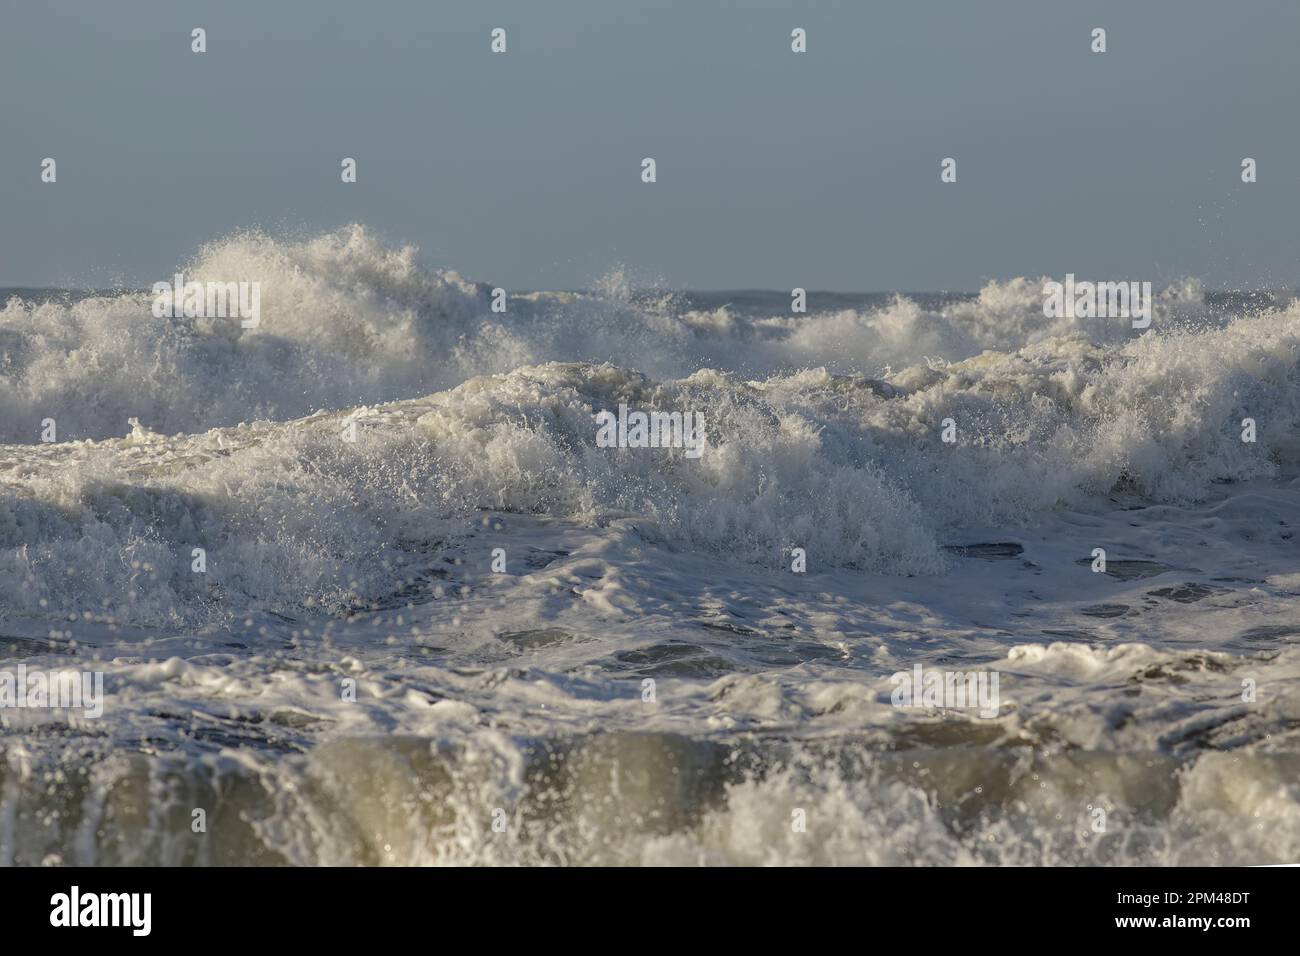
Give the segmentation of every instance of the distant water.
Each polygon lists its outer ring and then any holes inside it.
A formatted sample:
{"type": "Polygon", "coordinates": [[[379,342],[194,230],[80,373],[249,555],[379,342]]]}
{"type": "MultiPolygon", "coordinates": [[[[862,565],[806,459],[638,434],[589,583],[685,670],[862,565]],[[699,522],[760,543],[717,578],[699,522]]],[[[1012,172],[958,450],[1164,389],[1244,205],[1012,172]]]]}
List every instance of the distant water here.
{"type": "Polygon", "coordinates": [[[0,708],[0,862],[21,864],[860,863],[1235,864],[1300,861],[1300,309],[1291,293],[1205,294],[1194,281],[1156,290],[1155,319],[1145,335],[1119,319],[1045,319],[1041,276],[990,283],[976,294],[809,294],[807,314],[791,314],[789,292],[640,292],[612,274],[595,291],[517,293],[495,314],[489,290],[352,228],[296,243],[255,235],[213,242],[185,271],[188,279],[261,282],[262,326],[251,332],[226,319],[154,319],[148,293],[0,292],[0,671],[103,672],[103,717],[0,708]],[[676,449],[596,447],[594,412],[619,407],[702,412],[709,444],[697,462],[676,449]],[[893,706],[894,674],[926,669],[998,675],[997,713],[893,706]]]}

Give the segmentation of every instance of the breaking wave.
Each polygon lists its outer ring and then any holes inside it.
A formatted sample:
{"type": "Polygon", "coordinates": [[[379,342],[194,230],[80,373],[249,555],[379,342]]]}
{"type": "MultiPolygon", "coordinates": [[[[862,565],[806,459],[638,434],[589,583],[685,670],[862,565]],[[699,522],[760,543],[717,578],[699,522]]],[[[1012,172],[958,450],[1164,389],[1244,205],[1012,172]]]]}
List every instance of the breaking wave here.
{"type": "Polygon", "coordinates": [[[101,722],[0,711],[0,863],[1223,863],[1293,861],[1300,848],[1294,729],[1300,727],[1293,529],[1300,519],[1300,304],[1281,299],[1248,309],[1216,307],[1193,281],[1162,290],[1146,334],[1117,319],[1045,319],[1040,279],[991,282],[975,297],[898,296],[796,316],[774,307],[633,292],[617,273],[588,293],[515,293],[498,313],[489,287],[440,271],[356,226],[298,242],[249,233],[209,244],[183,269],[187,280],[261,283],[261,326],[220,319],[154,319],[148,293],[8,300],[0,318],[0,653],[54,669],[76,662],[105,671],[110,699],[101,722]],[[1006,704],[993,721],[890,708],[886,675],[920,662],[998,670],[1006,704]],[[698,460],[677,449],[597,448],[595,414],[619,407],[701,413],[708,446],[698,460]],[[1112,573],[1090,574],[1087,554],[1099,542],[1112,550],[1112,573]],[[207,810],[210,836],[190,838],[193,809],[207,810]],[[1088,827],[1095,806],[1112,815],[1104,838],[1088,827]],[[806,551],[806,574],[789,573],[793,548],[806,551]],[[660,682],[655,707],[640,697],[644,680],[660,682]],[[1258,703],[1243,704],[1243,680],[1260,688],[1258,703]],[[39,440],[49,418],[60,440],[39,440]]]}

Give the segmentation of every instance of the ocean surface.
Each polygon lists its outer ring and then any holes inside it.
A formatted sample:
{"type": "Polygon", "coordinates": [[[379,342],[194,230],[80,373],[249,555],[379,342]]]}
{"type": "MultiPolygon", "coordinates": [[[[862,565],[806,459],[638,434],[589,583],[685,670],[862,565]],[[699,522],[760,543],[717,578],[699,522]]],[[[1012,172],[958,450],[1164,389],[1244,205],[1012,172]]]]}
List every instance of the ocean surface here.
{"type": "Polygon", "coordinates": [[[1236,864],[1300,862],[1300,308],[1291,292],[1207,296],[1193,279],[1156,290],[1154,322],[1142,333],[1121,318],[1045,319],[1041,276],[990,282],[976,294],[809,294],[807,314],[792,314],[788,292],[689,293],[639,290],[616,272],[587,292],[512,293],[500,314],[488,287],[434,268],[358,226],[298,241],[252,233],[214,241],[183,267],[188,280],[261,282],[261,326],[249,331],[230,319],[155,319],[150,293],[0,290],[0,670],[102,672],[103,715],[34,707],[0,709],[0,864],[1236,864]],[[673,448],[597,448],[594,413],[619,407],[702,412],[708,444],[698,461],[673,448]],[[916,668],[998,675],[996,714],[949,706],[896,707],[894,674],[916,668]]]}

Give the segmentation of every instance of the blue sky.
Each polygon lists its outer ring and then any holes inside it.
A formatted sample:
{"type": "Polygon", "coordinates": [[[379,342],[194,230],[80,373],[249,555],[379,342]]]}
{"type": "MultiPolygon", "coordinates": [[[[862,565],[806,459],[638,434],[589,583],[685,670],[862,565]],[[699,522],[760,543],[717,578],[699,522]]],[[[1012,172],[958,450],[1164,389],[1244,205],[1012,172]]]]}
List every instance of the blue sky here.
{"type": "Polygon", "coordinates": [[[1300,127],[1295,121],[1300,81],[1300,4],[1287,0],[1048,3],[1037,0],[819,2],[630,0],[207,2],[0,0],[0,285],[148,285],[167,276],[205,241],[247,227],[307,234],[357,220],[395,242],[419,244],[427,262],[513,289],[585,287],[620,264],[637,280],[683,288],[975,290],[988,278],[1049,274],[1157,281],[1197,275],[1210,287],[1295,287],[1299,271],[1300,127]],[[1243,156],[1259,161],[1259,183],[1240,183],[1243,156]],[[358,159],[358,183],[339,182],[342,157],[358,159]],[[957,158],[958,183],[940,183],[939,161],[957,158]],[[790,52],[792,27],[808,30],[808,54],[790,52]],[[508,53],[489,52],[489,31],[508,30],[508,53]],[[39,182],[43,157],[58,160],[58,183],[39,182]],[[190,29],[207,29],[208,53],[190,52],[190,29]],[[1090,30],[1107,28],[1107,53],[1089,52],[1090,30]],[[657,159],[658,183],[640,182],[642,157],[657,159]]]}

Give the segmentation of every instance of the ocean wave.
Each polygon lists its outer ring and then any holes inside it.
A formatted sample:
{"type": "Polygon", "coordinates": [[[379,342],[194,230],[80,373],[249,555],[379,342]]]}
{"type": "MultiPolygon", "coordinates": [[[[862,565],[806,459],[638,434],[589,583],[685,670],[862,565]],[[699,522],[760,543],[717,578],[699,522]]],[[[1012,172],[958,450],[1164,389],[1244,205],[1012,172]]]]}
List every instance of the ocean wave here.
{"type": "MultiPolygon", "coordinates": [[[[10,807],[12,819],[45,818],[47,825],[0,830],[5,863],[23,865],[331,865],[1242,865],[1292,861],[1300,850],[1300,804],[1294,754],[1205,754],[1181,762],[1161,755],[1078,751],[1042,755],[1016,748],[916,750],[894,755],[865,752],[852,737],[813,747],[781,742],[723,744],[662,733],[609,733],[515,744],[483,734],[472,747],[412,736],[338,739],[301,755],[215,755],[193,761],[166,754],[98,756],[71,747],[60,762],[30,765],[10,807]],[[37,781],[58,780],[61,813],[44,813],[37,781]],[[195,807],[204,809],[205,830],[190,832],[195,807]],[[1105,833],[1094,832],[1094,808],[1107,812],[1105,833]]],[[[13,769],[0,765],[0,786],[15,784],[13,769]]]]}
{"type": "Polygon", "coordinates": [[[483,510],[549,515],[588,523],[632,515],[669,541],[771,563],[796,543],[813,551],[819,561],[911,572],[939,570],[938,552],[915,503],[852,443],[826,448],[809,419],[768,404],[756,389],[707,372],[681,382],[657,383],[611,366],[552,364],[477,379],[424,399],[173,438],[157,436],[55,445],[15,446],[0,475],[0,586],[11,609],[111,608],[125,619],[153,623],[187,619],[207,608],[323,609],[337,614],[366,605],[406,572],[427,571],[429,548],[461,534],[483,510]],[[683,451],[596,448],[594,412],[622,400],[654,406],[689,405],[704,409],[713,445],[699,462],[685,458],[683,451]],[[208,573],[192,575],[188,557],[195,546],[207,551],[208,573]],[[357,426],[355,443],[340,438],[349,422],[357,426]]]}
{"type": "MultiPolygon", "coordinates": [[[[991,349],[1011,354],[1024,347],[1080,336],[1091,344],[1120,347],[1136,337],[1125,321],[1043,317],[1041,279],[989,282],[976,298],[931,305],[900,295],[879,308],[835,309],[806,315],[750,314],[725,305],[705,310],[687,307],[680,295],[635,295],[623,273],[611,273],[589,293],[528,293],[510,297],[507,312],[492,311],[491,289],[449,271],[422,267],[414,247],[388,245],[360,225],[301,240],[244,232],[208,244],[179,270],[188,282],[259,282],[262,320],[256,329],[221,318],[154,318],[151,294],[130,292],[69,301],[11,298],[0,311],[0,442],[36,443],[46,419],[54,419],[60,441],[121,436],[130,417],[163,434],[190,433],[247,421],[293,419],[309,413],[414,397],[454,386],[469,378],[552,361],[608,362],[661,379],[681,378],[705,368],[758,378],[822,367],[835,374],[874,375],[932,360],[961,361],[991,349]]],[[[1195,281],[1169,287],[1155,298],[1157,330],[1215,325],[1195,281]]]]}
{"type": "Polygon", "coordinates": [[[585,524],[627,515],[656,541],[775,567],[797,546],[806,549],[810,568],[847,567],[890,575],[941,572],[941,535],[970,525],[1020,525],[1051,509],[1121,492],[1166,503],[1197,501],[1221,484],[1271,476],[1296,463],[1300,400],[1300,309],[1238,318],[1222,328],[1168,333],[1106,348],[1074,335],[954,362],[930,361],[877,380],[816,369],[750,380],[714,369],[663,382],[610,364],[550,363],[472,379],[422,398],[170,437],[142,428],[126,439],[7,446],[0,462],[0,586],[11,608],[115,607],[136,620],[159,622],[206,607],[325,608],[336,614],[371,600],[405,569],[417,569],[430,542],[453,536],[481,511],[544,514],[585,524]],[[703,414],[708,448],[694,461],[681,449],[598,448],[595,414],[620,406],[703,414]],[[206,576],[190,574],[188,554],[205,547],[213,568],[206,576]],[[1242,442],[1242,419],[1256,420],[1257,442],[1242,442]],[[945,419],[954,423],[956,442],[941,440],[945,419]],[[350,425],[358,440],[340,438],[350,425]]]}

